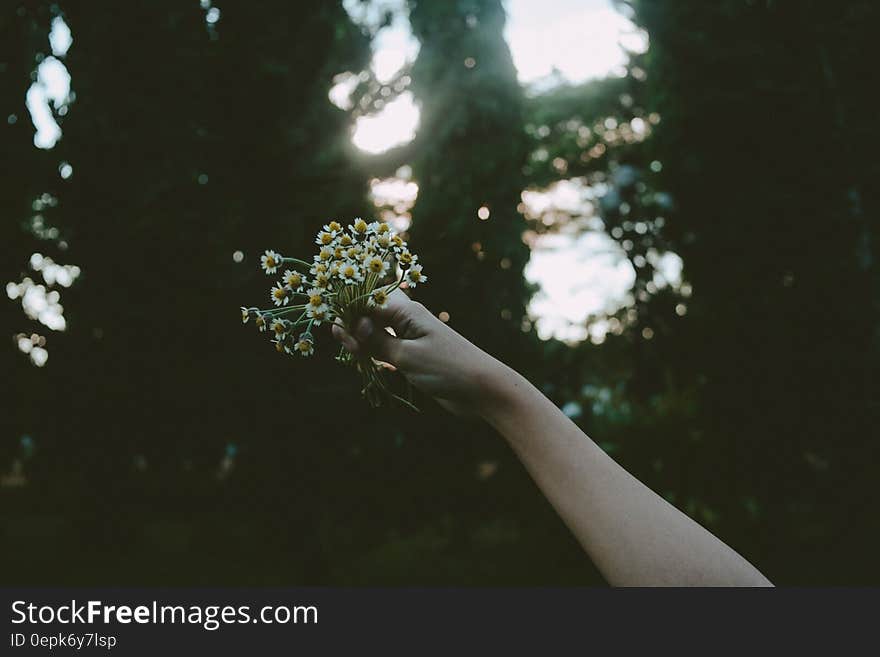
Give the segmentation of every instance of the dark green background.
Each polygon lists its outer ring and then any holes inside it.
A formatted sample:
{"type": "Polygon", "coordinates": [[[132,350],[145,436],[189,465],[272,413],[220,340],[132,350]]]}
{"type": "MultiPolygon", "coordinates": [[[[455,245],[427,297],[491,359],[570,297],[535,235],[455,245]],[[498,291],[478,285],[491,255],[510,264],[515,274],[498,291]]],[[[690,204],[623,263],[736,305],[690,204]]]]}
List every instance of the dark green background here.
{"type": "Polygon", "coordinates": [[[430,309],[450,312],[452,326],[523,372],[558,403],[581,403],[580,425],[633,473],[742,552],[777,584],[879,584],[877,491],[878,327],[877,203],[876,2],[633,0],[634,21],[650,33],[650,51],[633,58],[628,75],[530,96],[521,89],[501,32],[505,16],[498,0],[410,1],[411,23],[422,50],[406,76],[423,112],[415,141],[375,157],[360,153],[349,143],[350,122],[381,96],[375,79],[358,87],[353,114],[337,109],[326,100],[334,74],[367,68],[371,35],[352,23],[338,2],[227,1],[213,31],[196,1],[53,2],[4,1],[0,10],[0,282],[22,280],[34,250],[82,268],[82,276],[61,294],[69,329],[56,334],[24,317],[18,301],[0,303],[2,333],[46,334],[51,359],[38,369],[9,341],[0,351],[0,473],[21,462],[28,485],[0,489],[0,546],[4,584],[371,584],[600,584],[601,579],[500,439],[477,422],[453,418],[423,398],[421,416],[397,408],[375,412],[359,399],[356,378],[330,361],[326,335],[313,361],[283,359],[238,320],[238,306],[264,302],[268,282],[256,266],[262,248],[306,255],[315,229],[329,218],[371,214],[367,182],[409,163],[419,187],[410,239],[432,281],[418,296],[430,309]],[[615,184],[616,198],[600,205],[606,230],[616,229],[632,260],[653,247],[679,252],[694,294],[684,301],[671,289],[650,293],[651,266],[637,267],[635,313],[602,345],[543,342],[522,321],[530,291],[521,273],[529,254],[521,233],[549,229],[517,212],[521,190],[573,176],[615,184]],[[48,54],[48,24],[62,13],[75,39],[65,60],[76,96],[55,149],[37,150],[23,100],[39,53],[48,54]],[[577,140],[577,127],[613,117],[622,122],[656,112],[662,117],[648,141],[608,146],[599,157],[582,157],[602,139],[577,140]],[[44,213],[59,239],[41,241],[30,228],[33,199],[48,191],[60,202],[44,213]],[[229,476],[217,477],[226,452],[235,456],[229,476]],[[73,177],[59,178],[60,160],[74,164],[73,177]],[[475,221],[476,207],[490,205],[490,221],[475,221]],[[635,220],[650,223],[646,235],[634,231],[635,220]],[[606,388],[605,403],[590,396],[606,388]]]}

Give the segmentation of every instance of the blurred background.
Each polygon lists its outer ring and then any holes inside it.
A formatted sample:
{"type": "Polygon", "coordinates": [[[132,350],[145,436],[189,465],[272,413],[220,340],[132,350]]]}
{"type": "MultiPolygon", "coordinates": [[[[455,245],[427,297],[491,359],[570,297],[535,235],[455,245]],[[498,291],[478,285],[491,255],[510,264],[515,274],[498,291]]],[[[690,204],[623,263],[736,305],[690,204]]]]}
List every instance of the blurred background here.
{"type": "Polygon", "coordinates": [[[359,398],[357,376],[332,361],[328,335],[311,361],[285,359],[239,318],[239,305],[266,305],[269,282],[258,266],[263,248],[308,255],[315,230],[331,218],[382,217],[406,232],[432,281],[415,295],[451,326],[523,372],[623,466],[749,558],[775,582],[785,584],[878,584],[877,450],[880,276],[877,259],[878,176],[874,45],[879,3],[776,0],[382,0],[302,3],[232,0],[71,1],[5,0],[0,11],[0,282],[7,293],[0,304],[0,542],[5,584],[176,585],[601,585],[600,577],[500,438],[476,421],[454,418],[423,397],[419,416],[398,407],[375,411],[359,398]]]}

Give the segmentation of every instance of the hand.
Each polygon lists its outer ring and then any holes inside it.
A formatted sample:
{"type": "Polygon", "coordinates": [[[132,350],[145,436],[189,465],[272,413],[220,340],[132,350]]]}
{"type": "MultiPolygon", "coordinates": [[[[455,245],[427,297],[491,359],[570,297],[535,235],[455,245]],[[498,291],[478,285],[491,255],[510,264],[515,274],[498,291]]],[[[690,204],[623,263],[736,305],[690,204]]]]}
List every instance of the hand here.
{"type": "Polygon", "coordinates": [[[456,413],[480,413],[491,397],[493,383],[505,368],[501,363],[481,350],[438,319],[421,304],[411,300],[401,290],[394,290],[385,308],[373,310],[370,316],[361,318],[355,323],[353,336],[340,324],[333,325],[332,334],[352,354],[366,353],[395,367],[418,389],[436,398],[443,406],[456,413]],[[394,335],[386,331],[385,326],[393,329],[394,335]]]}

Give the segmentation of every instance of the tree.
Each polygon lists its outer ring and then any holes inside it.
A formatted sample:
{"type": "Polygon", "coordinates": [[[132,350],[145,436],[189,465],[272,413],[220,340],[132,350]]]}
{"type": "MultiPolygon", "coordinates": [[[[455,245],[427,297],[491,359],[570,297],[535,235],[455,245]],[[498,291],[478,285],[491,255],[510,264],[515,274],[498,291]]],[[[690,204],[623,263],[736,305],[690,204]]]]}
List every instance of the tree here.
{"type": "Polygon", "coordinates": [[[529,252],[521,237],[525,224],[517,208],[524,185],[523,168],[527,151],[523,124],[523,99],[508,47],[502,37],[505,13],[499,0],[478,0],[450,3],[411,2],[411,23],[422,48],[412,70],[412,89],[421,106],[421,126],[412,165],[414,178],[419,182],[419,196],[413,212],[413,242],[418,243],[427,271],[434,275],[422,296],[428,306],[448,313],[452,325],[482,344],[499,344],[519,333],[528,294],[522,273],[529,252]]]}
{"type": "Polygon", "coordinates": [[[878,12],[874,3],[720,2],[632,3],[636,19],[651,35],[651,48],[645,59],[653,107],[663,117],[652,144],[664,167],[660,179],[676,200],[677,211],[667,227],[695,291],[684,328],[677,339],[691,378],[699,383],[699,417],[693,442],[704,450],[703,475],[691,482],[730,522],[746,524],[750,515],[761,520],[752,548],[771,560],[780,580],[864,581],[865,571],[851,572],[845,563],[865,563],[866,533],[847,535],[845,528],[869,515],[862,505],[877,495],[864,464],[874,450],[877,389],[871,369],[876,366],[876,307],[865,301],[877,295],[859,252],[866,230],[852,206],[875,207],[873,194],[865,193],[864,174],[877,166],[866,154],[868,143],[876,143],[876,127],[862,123],[852,101],[864,97],[863,83],[849,73],[863,69],[870,38],[860,27],[878,12]],[[810,575],[815,549],[832,550],[841,559],[833,574],[810,575]],[[840,500],[853,511],[840,512],[840,500]]]}

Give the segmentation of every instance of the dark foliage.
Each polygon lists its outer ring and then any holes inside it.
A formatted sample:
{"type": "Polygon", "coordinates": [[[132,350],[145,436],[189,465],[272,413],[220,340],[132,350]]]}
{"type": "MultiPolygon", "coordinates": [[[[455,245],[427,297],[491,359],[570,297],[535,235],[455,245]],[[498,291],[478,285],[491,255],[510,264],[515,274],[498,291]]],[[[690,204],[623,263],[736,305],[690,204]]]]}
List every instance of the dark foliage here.
{"type": "Polygon", "coordinates": [[[42,334],[52,357],[39,369],[11,343],[0,349],[0,473],[23,471],[27,485],[0,487],[0,539],[9,584],[583,584],[601,580],[502,442],[474,420],[452,418],[424,398],[420,416],[398,408],[377,413],[359,399],[356,378],[329,361],[286,361],[237,322],[238,305],[262,302],[268,285],[257,264],[262,248],[307,254],[314,230],[328,219],[371,214],[367,182],[408,163],[419,186],[410,238],[432,280],[417,296],[478,344],[517,366],[561,404],[576,401],[585,409],[578,423],[631,471],[744,553],[774,580],[786,583],[875,583],[878,392],[877,141],[870,41],[879,10],[873,2],[631,1],[634,20],[650,33],[651,50],[632,59],[629,75],[527,96],[520,87],[502,31],[505,18],[500,0],[414,1],[408,4],[420,55],[406,74],[421,109],[421,127],[413,143],[374,157],[350,145],[350,121],[383,86],[367,75],[355,95],[365,101],[348,113],[327,102],[334,75],[367,69],[371,35],[352,23],[339,3],[229,2],[214,26],[196,1],[55,3],[28,0],[0,9],[0,174],[0,281],[40,280],[27,261],[34,251],[81,268],[81,276],[61,293],[68,329],[56,333],[23,315],[18,300],[0,303],[0,322],[7,336],[42,334]],[[595,205],[600,226],[620,242],[636,273],[631,305],[605,318],[615,327],[603,345],[540,342],[530,330],[525,308],[532,291],[522,274],[530,253],[524,237],[560,228],[523,213],[520,193],[574,177],[608,191],[595,205]],[[71,26],[75,43],[65,58],[76,96],[59,122],[64,136],[52,150],[35,149],[24,97],[56,14],[71,26]],[[654,252],[680,253],[686,284],[656,289],[654,252]],[[60,178],[59,163],[71,162],[74,175],[60,178]],[[638,119],[645,138],[625,132],[638,119]]]}

